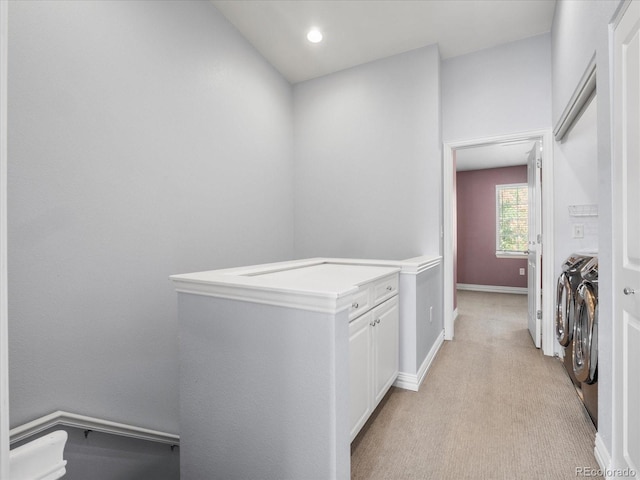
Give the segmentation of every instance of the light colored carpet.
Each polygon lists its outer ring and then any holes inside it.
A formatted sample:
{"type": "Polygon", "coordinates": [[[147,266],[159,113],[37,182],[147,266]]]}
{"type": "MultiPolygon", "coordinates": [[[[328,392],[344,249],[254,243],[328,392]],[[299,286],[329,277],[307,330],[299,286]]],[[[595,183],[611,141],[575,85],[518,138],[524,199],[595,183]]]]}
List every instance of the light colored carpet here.
{"type": "Polygon", "coordinates": [[[352,479],[483,479],[576,479],[576,467],[599,468],[593,454],[595,430],[559,360],[544,356],[533,344],[526,325],[527,297],[523,295],[497,294],[462,291],[458,293],[459,316],[455,328],[455,339],[442,346],[419,392],[392,389],[352,444],[352,479]]]}

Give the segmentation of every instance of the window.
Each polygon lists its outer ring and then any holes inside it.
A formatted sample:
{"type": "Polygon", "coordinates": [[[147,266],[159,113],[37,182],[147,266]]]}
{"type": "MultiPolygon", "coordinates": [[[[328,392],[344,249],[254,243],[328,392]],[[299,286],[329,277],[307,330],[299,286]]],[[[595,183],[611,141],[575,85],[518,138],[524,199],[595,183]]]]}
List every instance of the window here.
{"type": "Polygon", "coordinates": [[[508,184],[506,185],[496,185],[496,256],[526,255],[528,248],[528,184],[508,184]]]}

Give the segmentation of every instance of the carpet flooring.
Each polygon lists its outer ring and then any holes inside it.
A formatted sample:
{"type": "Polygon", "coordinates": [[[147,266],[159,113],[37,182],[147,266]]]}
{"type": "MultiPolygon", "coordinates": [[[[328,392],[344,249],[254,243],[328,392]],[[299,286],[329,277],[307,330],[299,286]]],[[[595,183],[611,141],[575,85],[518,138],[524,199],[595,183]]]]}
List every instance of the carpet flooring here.
{"type": "Polygon", "coordinates": [[[543,355],[533,344],[527,328],[527,296],[460,291],[454,341],[444,342],[418,393],[393,387],[351,445],[352,479],[446,480],[451,479],[573,479],[581,476],[579,469],[599,469],[593,453],[595,429],[560,361],[543,355]]]}

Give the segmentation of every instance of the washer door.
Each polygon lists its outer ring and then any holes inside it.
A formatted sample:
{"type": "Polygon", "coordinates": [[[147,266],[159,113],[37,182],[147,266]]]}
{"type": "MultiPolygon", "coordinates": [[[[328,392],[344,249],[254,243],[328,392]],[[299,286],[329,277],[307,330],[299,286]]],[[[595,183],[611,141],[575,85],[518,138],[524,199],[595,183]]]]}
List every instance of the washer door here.
{"type": "Polygon", "coordinates": [[[558,279],[557,290],[556,313],[555,323],[556,337],[561,346],[565,347],[569,345],[572,339],[573,333],[573,307],[574,301],[569,278],[566,273],[562,273],[558,279]]]}
{"type": "Polygon", "coordinates": [[[581,382],[591,384],[597,382],[598,330],[598,310],[597,297],[591,283],[585,281],[580,284],[577,291],[577,298],[576,315],[574,324],[573,343],[573,367],[576,378],[581,382]]]}

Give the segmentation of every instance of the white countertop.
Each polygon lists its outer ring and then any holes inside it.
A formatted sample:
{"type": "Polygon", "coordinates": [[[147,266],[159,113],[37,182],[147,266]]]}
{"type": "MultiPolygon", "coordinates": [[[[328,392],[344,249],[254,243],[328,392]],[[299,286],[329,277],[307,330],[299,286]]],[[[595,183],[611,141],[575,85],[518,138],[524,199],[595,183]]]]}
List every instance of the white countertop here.
{"type": "Polygon", "coordinates": [[[416,274],[440,262],[442,257],[425,256],[401,261],[323,258],[316,258],[192,273],[170,276],[178,292],[281,306],[328,313],[334,313],[348,308],[351,302],[351,294],[357,291],[358,286],[398,272],[416,274]]]}

